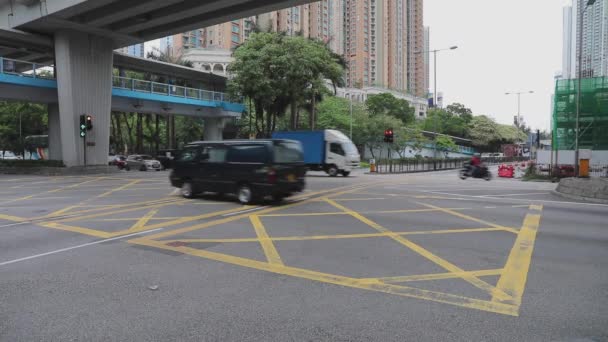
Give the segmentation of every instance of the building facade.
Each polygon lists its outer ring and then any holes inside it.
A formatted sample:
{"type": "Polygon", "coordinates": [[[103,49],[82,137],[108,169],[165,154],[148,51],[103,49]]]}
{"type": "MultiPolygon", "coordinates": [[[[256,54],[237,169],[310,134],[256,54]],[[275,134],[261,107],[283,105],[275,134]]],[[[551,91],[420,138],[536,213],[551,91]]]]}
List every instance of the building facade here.
{"type": "Polygon", "coordinates": [[[133,56],[138,57],[144,57],[145,50],[144,45],[144,43],[139,43],[141,44],[137,44],[117,49],[116,51],[133,56]]]}
{"type": "Polygon", "coordinates": [[[428,55],[423,54],[428,45],[423,24],[423,0],[322,0],[314,3],[288,8],[213,26],[162,39],[160,48],[174,53],[194,48],[207,48],[231,50],[246,40],[251,32],[256,28],[261,31],[283,32],[288,35],[300,35],[304,37],[318,39],[326,43],[332,51],[343,56],[347,64],[345,72],[345,80],[348,87],[360,88],[367,87],[379,87],[423,97],[428,94],[428,55]]]}
{"type": "Polygon", "coordinates": [[[578,56],[582,48],[582,59],[581,70],[583,78],[608,76],[608,0],[597,0],[593,5],[589,6],[584,10],[588,0],[573,0],[572,6],[566,6],[563,10],[563,45],[562,68],[562,77],[566,79],[578,77],[578,56]],[[579,38],[579,24],[580,12],[583,11],[582,30],[582,42],[579,38]]]}

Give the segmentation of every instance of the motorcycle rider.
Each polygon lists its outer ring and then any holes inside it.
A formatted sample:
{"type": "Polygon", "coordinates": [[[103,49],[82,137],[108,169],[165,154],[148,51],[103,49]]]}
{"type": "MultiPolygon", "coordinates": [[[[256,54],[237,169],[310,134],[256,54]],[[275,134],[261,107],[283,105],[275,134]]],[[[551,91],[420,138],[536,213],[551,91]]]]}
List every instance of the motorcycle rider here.
{"type": "Polygon", "coordinates": [[[482,165],[482,160],[481,162],[480,154],[475,154],[471,159],[470,163],[469,164],[469,176],[471,176],[475,177],[479,171],[482,165]]]}

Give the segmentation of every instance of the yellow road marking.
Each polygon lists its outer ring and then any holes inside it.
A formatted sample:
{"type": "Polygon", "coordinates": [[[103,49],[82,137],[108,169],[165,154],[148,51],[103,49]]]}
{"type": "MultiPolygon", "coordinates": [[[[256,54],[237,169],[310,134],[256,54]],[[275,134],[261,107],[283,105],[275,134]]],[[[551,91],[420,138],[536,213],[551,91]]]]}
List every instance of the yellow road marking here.
{"type": "Polygon", "coordinates": [[[130,232],[137,232],[143,230],[143,229],[149,220],[158,213],[158,209],[151,209],[147,214],[143,216],[127,230],[130,232]]]}
{"type": "Polygon", "coordinates": [[[543,207],[542,205],[535,205],[531,204],[529,207],[530,210],[542,211],[543,207]]]}
{"type": "Polygon", "coordinates": [[[508,231],[508,227],[506,227],[490,222],[457,212],[453,210],[445,208],[438,207],[433,205],[420,202],[415,202],[421,205],[441,211],[454,216],[458,217],[475,222],[498,228],[502,228],[508,231]]]}
{"type": "Polygon", "coordinates": [[[101,238],[107,238],[112,237],[112,234],[110,233],[97,230],[80,227],[74,226],[66,225],[56,222],[45,222],[37,224],[44,227],[50,228],[67,231],[93,236],[101,238]]]}
{"type": "MultiPolygon", "coordinates": [[[[248,211],[244,213],[232,216],[183,228],[176,229],[155,234],[145,237],[148,239],[159,239],[188,232],[207,228],[249,217],[251,215],[248,211]]],[[[364,187],[370,187],[378,183],[369,183],[366,185],[353,187],[349,186],[340,187],[332,189],[309,193],[294,197],[294,199],[306,196],[306,197],[329,192],[335,192],[331,195],[335,196],[356,191],[364,187]],[[346,190],[337,192],[334,191],[339,189],[350,188],[346,190]]],[[[312,202],[315,199],[306,199],[299,202],[291,203],[286,205],[268,208],[256,212],[255,214],[259,216],[276,211],[282,210],[312,202]]],[[[181,222],[182,220],[171,221],[157,224],[158,225],[147,226],[149,228],[165,227],[173,222],[183,223],[188,221],[181,222]]],[[[247,206],[234,210],[233,211],[245,210],[247,206]]]]}
{"type": "Polygon", "coordinates": [[[0,219],[2,219],[17,222],[23,222],[27,220],[24,218],[14,216],[10,215],[0,214],[0,219]]]}
{"type": "Polygon", "coordinates": [[[499,275],[504,269],[490,269],[488,270],[483,270],[469,271],[457,273],[453,273],[449,272],[445,273],[427,274],[418,275],[402,276],[391,277],[371,278],[362,278],[361,281],[373,283],[375,282],[386,283],[396,283],[416,281],[437,280],[459,278],[461,278],[466,275],[477,276],[475,277],[484,276],[499,275]]]}
{"type": "Polygon", "coordinates": [[[113,215],[122,213],[154,208],[158,208],[166,206],[173,205],[173,202],[164,202],[160,203],[152,204],[139,207],[136,207],[118,210],[114,210],[106,211],[88,215],[71,217],[67,218],[61,218],[55,221],[57,222],[70,222],[77,221],[104,216],[113,215]]]}
{"type": "Polygon", "coordinates": [[[46,217],[52,217],[59,216],[64,213],[77,207],[77,205],[72,205],[74,206],[69,206],[51,213],[45,216],[46,217]]]}
{"type": "MultiPolygon", "coordinates": [[[[439,230],[417,231],[382,233],[347,234],[333,235],[298,236],[274,237],[270,237],[266,240],[275,241],[298,241],[319,240],[342,239],[364,238],[387,237],[394,235],[416,235],[439,234],[466,233],[497,231],[502,231],[503,229],[490,227],[492,228],[467,228],[459,229],[439,230]]],[[[251,242],[260,242],[262,238],[238,238],[216,239],[203,239],[186,239],[164,240],[162,241],[166,243],[171,242],[200,243],[228,243],[251,242]]]]}
{"type": "Polygon", "coordinates": [[[253,225],[267,259],[269,263],[283,265],[281,258],[273,243],[265,229],[261,221],[257,215],[251,215],[250,220],[253,225]]]}
{"type": "MultiPolygon", "coordinates": [[[[467,272],[446,260],[434,254],[420,246],[409,240],[372,221],[358,213],[330,199],[326,199],[327,202],[337,208],[349,213],[352,216],[380,232],[389,234],[389,237],[419,254],[450,272],[455,273],[467,272]]],[[[506,293],[499,291],[493,286],[474,276],[468,274],[464,274],[462,279],[481,289],[504,300],[511,298],[506,293]]]]}
{"type": "MultiPolygon", "coordinates": [[[[136,221],[142,218],[134,217],[132,218],[120,218],[100,219],[96,219],[90,220],[88,221],[97,222],[108,222],[129,221],[136,221]]],[[[152,217],[148,220],[150,221],[157,220],[171,220],[179,218],[180,217],[152,217]]]]}
{"type": "Polygon", "coordinates": [[[115,192],[127,189],[127,188],[140,182],[142,181],[139,179],[136,180],[134,180],[124,185],[117,188],[115,188],[99,195],[93,198],[93,199],[102,198],[107,196],[115,192]]]}
{"type": "Polygon", "coordinates": [[[82,182],[65,186],[61,187],[57,189],[54,189],[46,192],[50,193],[54,193],[59,192],[64,190],[78,187],[92,182],[96,182],[104,178],[105,177],[95,177],[97,178],[87,180],[82,182]]]}
{"type": "MultiPolygon", "coordinates": [[[[299,216],[316,216],[339,215],[349,215],[349,213],[342,211],[337,212],[328,212],[306,213],[277,214],[259,215],[264,217],[299,216]]],[[[441,211],[438,209],[403,209],[401,210],[392,210],[370,211],[363,211],[359,213],[364,214],[374,214],[397,213],[409,213],[424,212],[428,212],[441,211]]],[[[464,210],[471,209],[473,208],[449,208],[455,210],[464,210]]],[[[326,201],[324,200],[314,200],[317,201],[326,201]]]]}
{"type": "Polygon", "coordinates": [[[497,313],[506,315],[517,316],[518,312],[517,306],[501,303],[487,301],[444,293],[391,284],[375,283],[366,283],[358,279],[342,276],[318,272],[304,269],[269,263],[223,254],[183,246],[179,247],[167,246],[164,242],[156,241],[146,238],[140,238],[128,241],[132,243],[173,251],[217,261],[274,273],[343,286],[368,290],[408,297],[427,300],[497,313]]]}
{"type": "MultiPolygon", "coordinates": [[[[368,198],[332,198],[333,200],[338,201],[357,201],[376,200],[382,200],[387,198],[381,197],[370,197],[368,198]]],[[[323,199],[318,199],[315,201],[322,202],[323,202],[323,199]]]]}
{"type": "MultiPolygon", "coordinates": [[[[512,249],[507,260],[504,271],[497,284],[497,290],[510,294],[513,299],[507,300],[502,299],[493,295],[492,302],[501,302],[520,306],[523,294],[531,261],[536,236],[540,223],[541,215],[528,213],[525,218],[512,249]]],[[[531,205],[529,209],[539,208],[531,205]]]]}

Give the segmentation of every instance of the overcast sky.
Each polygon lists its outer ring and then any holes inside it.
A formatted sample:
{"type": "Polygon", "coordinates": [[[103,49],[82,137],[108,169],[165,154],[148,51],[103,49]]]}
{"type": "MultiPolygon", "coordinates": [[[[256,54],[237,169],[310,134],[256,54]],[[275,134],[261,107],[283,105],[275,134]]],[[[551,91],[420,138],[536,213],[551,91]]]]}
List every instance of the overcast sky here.
{"type": "MultiPolygon", "coordinates": [[[[571,1],[564,0],[424,0],[424,24],[431,29],[430,41],[431,49],[458,46],[457,50],[438,53],[438,92],[444,92],[444,106],[453,102],[460,102],[472,109],[475,114],[485,114],[491,116],[501,123],[511,124],[517,111],[517,96],[504,96],[505,92],[534,90],[535,94],[521,95],[521,113],[526,123],[534,128],[549,129],[550,124],[551,96],[554,86],[554,74],[561,69],[562,33],[562,7],[571,1]]],[[[432,84],[432,62],[431,58],[431,88],[432,84]]]]}

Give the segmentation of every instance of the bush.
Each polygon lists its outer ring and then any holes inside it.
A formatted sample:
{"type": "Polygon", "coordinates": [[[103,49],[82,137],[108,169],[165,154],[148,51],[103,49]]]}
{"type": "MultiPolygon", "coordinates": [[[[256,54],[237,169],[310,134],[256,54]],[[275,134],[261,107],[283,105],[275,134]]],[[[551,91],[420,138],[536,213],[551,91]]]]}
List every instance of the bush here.
{"type": "Polygon", "coordinates": [[[45,167],[65,167],[63,161],[59,160],[0,160],[0,167],[13,167],[18,168],[22,167],[24,168],[45,167]]]}

